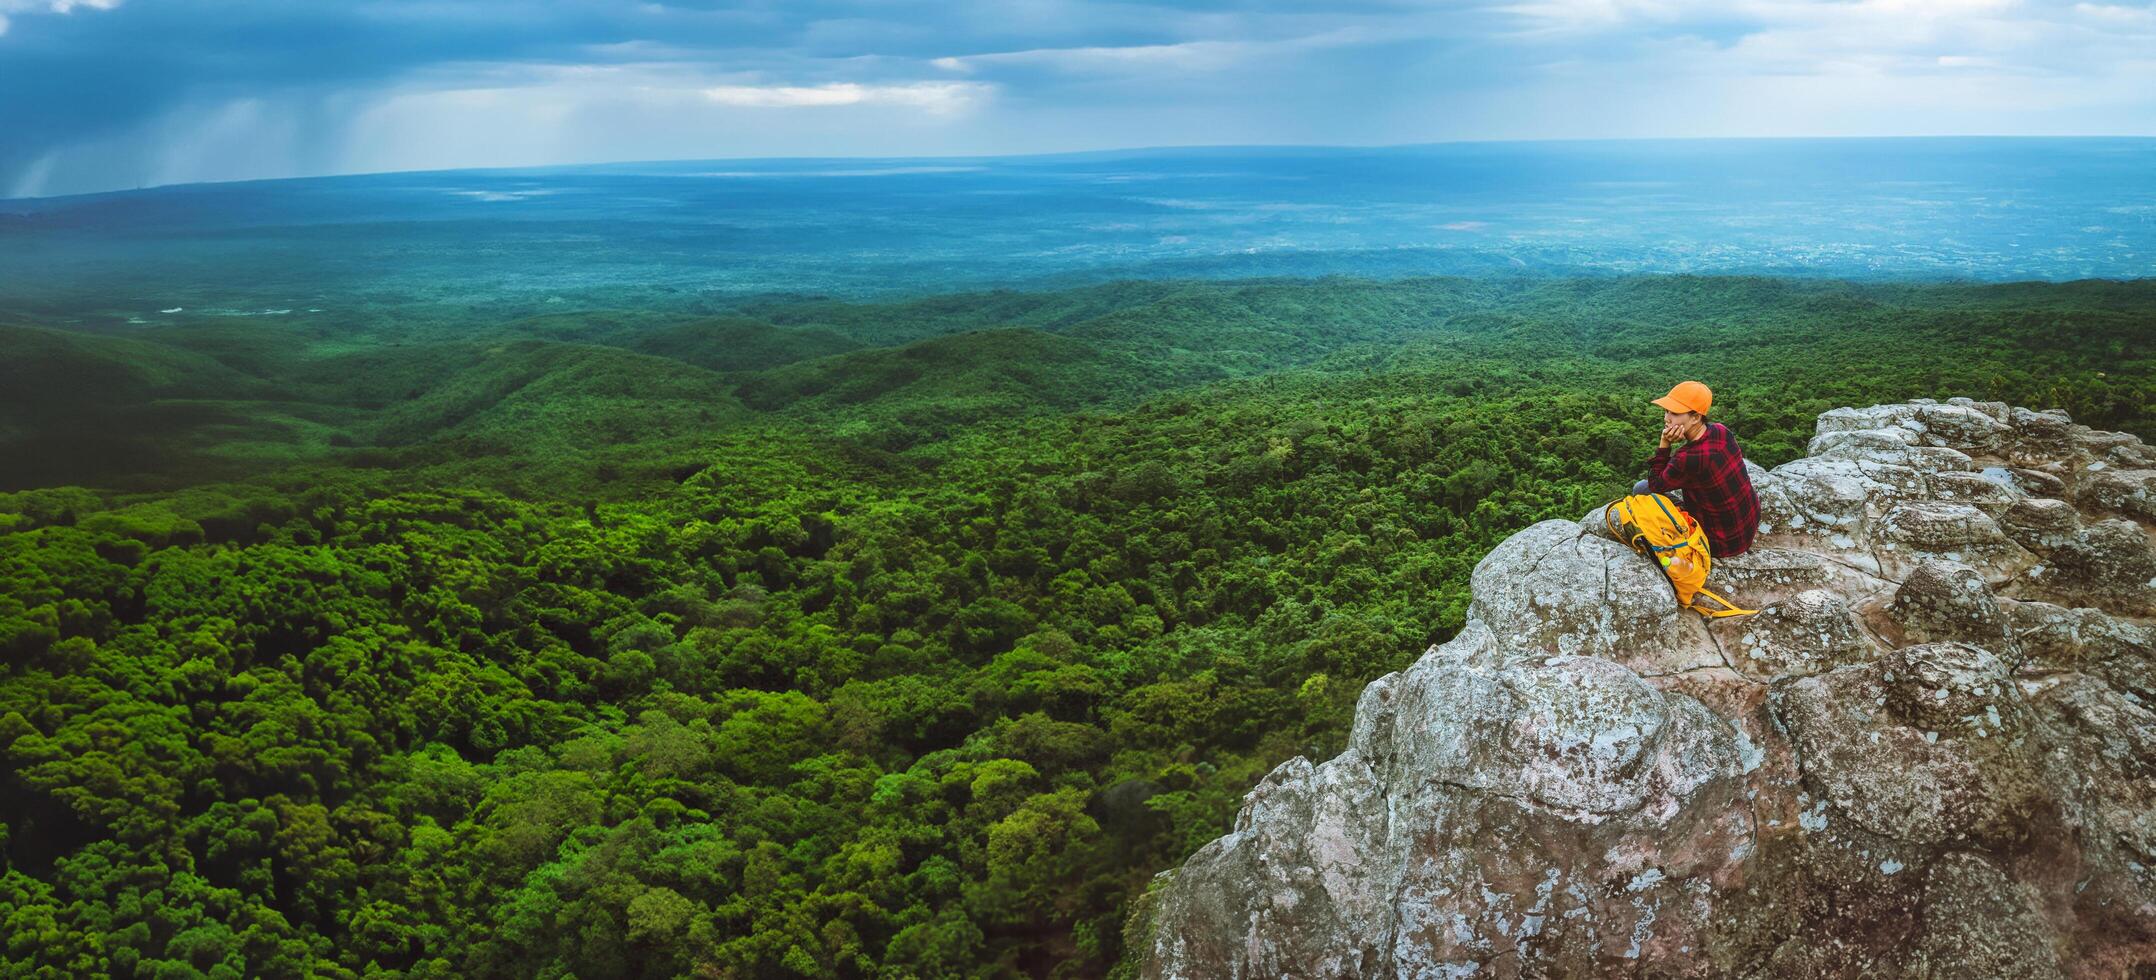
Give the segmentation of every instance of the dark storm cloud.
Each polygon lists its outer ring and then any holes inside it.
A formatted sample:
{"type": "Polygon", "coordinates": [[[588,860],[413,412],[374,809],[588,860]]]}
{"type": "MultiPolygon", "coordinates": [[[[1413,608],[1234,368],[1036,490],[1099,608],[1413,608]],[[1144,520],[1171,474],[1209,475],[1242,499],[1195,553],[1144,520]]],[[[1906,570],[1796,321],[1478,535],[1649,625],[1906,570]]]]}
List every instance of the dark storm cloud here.
{"type": "Polygon", "coordinates": [[[1969,132],[2149,132],[2156,122],[2156,10],[2148,5],[2036,0],[1193,0],[1148,3],[1051,0],[652,2],[461,0],[318,0],[244,3],[215,0],[0,0],[0,193],[58,193],[151,182],[416,167],[690,155],[1011,152],[1173,142],[1405,142],[1450,138],[1969,132]]]}

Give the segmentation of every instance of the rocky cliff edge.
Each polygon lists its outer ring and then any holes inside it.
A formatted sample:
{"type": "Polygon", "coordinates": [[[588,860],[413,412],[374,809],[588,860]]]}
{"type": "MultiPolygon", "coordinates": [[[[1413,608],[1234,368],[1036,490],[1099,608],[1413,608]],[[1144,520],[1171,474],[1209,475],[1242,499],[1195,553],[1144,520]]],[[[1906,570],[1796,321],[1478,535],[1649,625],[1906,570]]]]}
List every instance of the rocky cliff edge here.
{"type": "Polygon", "coordinates": [[[1158,880],[1142,914],[1151,924],[1147,977],[2156,977],[2156,453],[2136,437],[2077,426],[2063,413],[1951,398],[1824,413],[1806,457],[1751,476],[1763,502],[1762,533],[1751,553],[1716,562],[1708,586],[1760,614],[1713,621],[1677,609],[1660,571],[1604,534],[1600,514],[1537,524],[1510,537],[1475,567],[1468,624],[1457,636],[1362,692],[1348,749],[1323,764],[1291,758],[1249,793],[1231,831],[1158,880]]]}

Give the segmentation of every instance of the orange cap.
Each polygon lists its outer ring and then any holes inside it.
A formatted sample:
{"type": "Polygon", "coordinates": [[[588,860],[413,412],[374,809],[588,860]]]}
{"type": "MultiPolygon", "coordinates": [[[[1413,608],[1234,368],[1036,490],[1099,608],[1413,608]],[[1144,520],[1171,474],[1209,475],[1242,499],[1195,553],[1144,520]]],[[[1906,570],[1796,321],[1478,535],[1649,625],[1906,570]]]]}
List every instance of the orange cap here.
{"type": "Polygon", "coordinates": [[[1705,416],[1711,406],[1713,396],[1711,390],[1703,383],[1696,381],[1684,381],[1674,386],[1666,396],[1653,400],[1653,404],[1674,412],[1696,412],[1705,416]]]}

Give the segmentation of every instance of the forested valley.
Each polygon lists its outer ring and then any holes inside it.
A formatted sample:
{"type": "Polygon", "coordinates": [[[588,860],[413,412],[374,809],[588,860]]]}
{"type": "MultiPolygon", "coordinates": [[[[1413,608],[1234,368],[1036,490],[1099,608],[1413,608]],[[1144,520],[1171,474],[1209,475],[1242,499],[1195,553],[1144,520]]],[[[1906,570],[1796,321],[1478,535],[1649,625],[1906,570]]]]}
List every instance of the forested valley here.
{"type": "Polygon", "coordinates": [[[589,310],[314,328],[206,319],[119,334],[0,319],[0,972],[11,976],[1124,977],[1150,880],[1228,828],[1241,795],[1283,759],[1338,751],[1362,687],[1462,626],[1470,570],[1495,542],[1538,519],[1578,517],[1642,476],[1662,418],[1648,401],[1685,377],[1705,380],[1751,461],[1769,467],[1802,454],[1816,414],[1838,406],[1959,395],[2068,410],[2077,421],[2156,439],[2156,282],[1923,286],[1727,277],[1159,281],[878,301],[766,296],[707,310],[589,310]]]}

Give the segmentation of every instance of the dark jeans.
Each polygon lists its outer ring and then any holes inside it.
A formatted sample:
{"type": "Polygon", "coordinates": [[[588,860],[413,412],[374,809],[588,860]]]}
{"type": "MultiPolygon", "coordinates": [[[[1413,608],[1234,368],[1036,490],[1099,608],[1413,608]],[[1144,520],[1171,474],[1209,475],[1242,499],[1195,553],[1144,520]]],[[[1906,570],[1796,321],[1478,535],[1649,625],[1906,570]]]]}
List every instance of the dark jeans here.
{"type": "MultiPolygon", "coordinates": [[[[1636,482],[1632,490],[1633,495],[1643,495],[1651,492],[1648,480],[1643,479],[1636,482]]],[[[1668,494],[1673,500],[1682,501],[1681,490],[1673,490],[1668,494]]]]}

